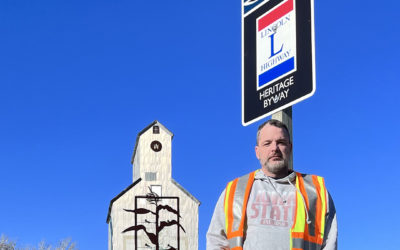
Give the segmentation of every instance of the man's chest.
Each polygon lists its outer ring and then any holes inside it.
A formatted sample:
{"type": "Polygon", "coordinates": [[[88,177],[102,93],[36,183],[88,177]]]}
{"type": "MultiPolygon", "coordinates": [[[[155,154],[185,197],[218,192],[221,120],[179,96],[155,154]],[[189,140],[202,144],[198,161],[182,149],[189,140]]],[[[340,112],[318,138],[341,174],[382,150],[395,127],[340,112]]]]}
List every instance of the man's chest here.
{"type": "Polygon", "coordinates": [[[278,194],[278,192],[274,190],[266,189],[261,188],[261,189],[252,190],[248,201],[247,210],[247,227],[261,227],[259,226],[267,227],[277,227],[281,229],[286,228],[290,228],[293,223],[295,211],[296,197],[296,192],[292,189],[282,190],[278,194]]]}

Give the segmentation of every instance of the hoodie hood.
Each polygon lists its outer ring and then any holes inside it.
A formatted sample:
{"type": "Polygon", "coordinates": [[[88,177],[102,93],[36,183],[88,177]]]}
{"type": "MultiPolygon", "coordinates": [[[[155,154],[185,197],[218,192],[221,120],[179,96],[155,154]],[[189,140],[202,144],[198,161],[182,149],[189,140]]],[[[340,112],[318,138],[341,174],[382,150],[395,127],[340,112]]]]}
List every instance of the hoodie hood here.
{"type": "Polygon", "coordinates": [[[290,171],[288,175],[285,177],[279,179],[275,179],[264,174],[265,173],[261,170],[263,169],[260,169],[256,171],[255,175],[255,179],[269,182],[269,180],[274,183],[285,184],[289,184],[289,180],[291,183],[295,183],[296,176],[296,172],[292,171],[294,170],[288,170],[290,171]]]}

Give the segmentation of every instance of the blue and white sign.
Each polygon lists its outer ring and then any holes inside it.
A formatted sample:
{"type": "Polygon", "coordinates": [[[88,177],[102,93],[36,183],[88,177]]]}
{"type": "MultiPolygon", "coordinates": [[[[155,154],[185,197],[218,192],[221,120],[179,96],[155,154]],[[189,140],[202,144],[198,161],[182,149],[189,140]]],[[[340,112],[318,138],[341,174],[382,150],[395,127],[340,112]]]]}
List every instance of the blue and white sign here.
{"type": "Polygon", "coordinates": [[[257,32],[257,90],[273,82],[275,79],[289,74],[296,70],[296,35],[296,25],[295,12],[293,6],[294,0],[289,0],[282,3],[258,18],[256,22],[257,32]]]}
{"type": "Polygon", "coordinates": [[[242,124],[245,126],[299,102],[313,95],[315,91],[315,78],[313,0],[243,0],[242,9],[242,124]]]}

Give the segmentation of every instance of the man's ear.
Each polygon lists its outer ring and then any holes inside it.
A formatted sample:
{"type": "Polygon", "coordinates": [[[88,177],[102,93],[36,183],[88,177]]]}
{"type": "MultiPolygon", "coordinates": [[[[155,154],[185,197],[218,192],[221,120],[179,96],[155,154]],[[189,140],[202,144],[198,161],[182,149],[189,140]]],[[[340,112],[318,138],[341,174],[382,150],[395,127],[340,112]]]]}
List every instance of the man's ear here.
{"type": "Polygon", "coordinates": [[[259,148],[257,144],[255,147],[255,152],[257,159],[261,159],[259,157],[259,148]]]}

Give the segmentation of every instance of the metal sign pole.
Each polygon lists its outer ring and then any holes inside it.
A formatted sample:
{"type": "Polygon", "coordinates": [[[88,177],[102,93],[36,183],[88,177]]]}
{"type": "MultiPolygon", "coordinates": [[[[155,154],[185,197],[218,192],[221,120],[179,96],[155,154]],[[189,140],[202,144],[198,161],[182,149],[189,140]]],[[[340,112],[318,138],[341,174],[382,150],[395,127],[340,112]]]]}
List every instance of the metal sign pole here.
{"type": "MultiPolygon", "coordinates": [[[[286,125],[289,131],[290,135],[290,140],[293,146],[293,135],[292,116],[292,108],[291,106],[281,111],[277,112],[272,115],[272,119],[275,119],[280,121],[286,125]]],[[[293,169],[293,148],[292,150],[292,154],[289,160],[289,169],[293,169]]]]}

